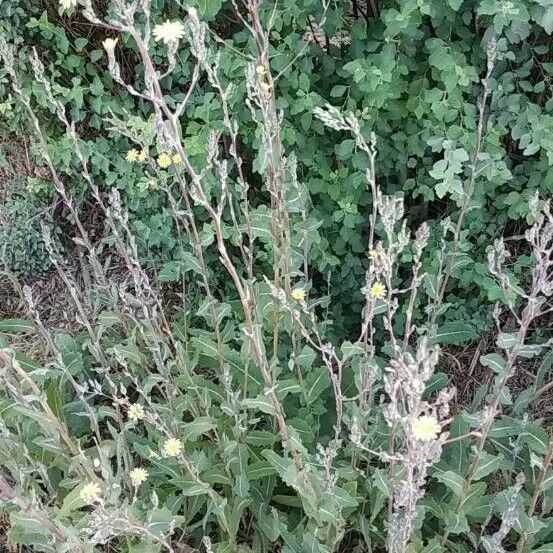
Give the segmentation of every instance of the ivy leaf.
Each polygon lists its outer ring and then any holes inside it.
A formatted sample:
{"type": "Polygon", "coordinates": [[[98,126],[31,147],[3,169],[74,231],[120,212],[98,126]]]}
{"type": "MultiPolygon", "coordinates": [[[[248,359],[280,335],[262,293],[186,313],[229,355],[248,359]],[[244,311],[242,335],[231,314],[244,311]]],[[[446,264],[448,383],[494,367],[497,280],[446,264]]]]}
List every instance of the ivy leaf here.
{"type": "Polygon", "coordinates": [[[350,158],[352,154],[355,145],[355,141],[352,139],[346,139],[339,144],[335,146],[335,151],[337,156],[342,160],[346,160],[350,158]]]}
{"type": "Polygon", "coordinates": [[[545,11],[542,18],[538,23],[542,26],[547,34],[551,34],[553,31],[553,6],[549,6],[545,11]]]}
{"type": "Polygon", "coordinates": [[[200,18],[209,21],[213,19],[221,9],[222,4],[222,0],[192,0],[190,4],[198,9],[198,11],[200,18]]]}
{"type": "Polygon", "coordinates": [[[330,97],[340,97],[344,95],[348,88],[347,86],[343,85],[336,85],[331,89],[330,93],[330,97]]]}
{"type": "Polygon", "coordinates": [[[448,5],[455,11],[458,11],[461,6],[463,2],[463,0],[447,0],[448,5]]]}

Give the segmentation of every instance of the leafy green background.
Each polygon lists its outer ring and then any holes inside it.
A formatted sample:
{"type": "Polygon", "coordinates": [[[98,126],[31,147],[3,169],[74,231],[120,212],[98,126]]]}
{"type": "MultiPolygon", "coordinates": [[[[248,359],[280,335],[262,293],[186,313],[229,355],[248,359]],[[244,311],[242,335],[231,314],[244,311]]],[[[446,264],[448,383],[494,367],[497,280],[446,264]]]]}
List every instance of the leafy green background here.
{"type": "MultiPolygon", "coordinates": [[[[493,73],[479,173],[459,249],[467,254],[454,273],[446,299],[453,304],[448,317],[465,320],[479,330],[489,325],[489,303],[499,298],[499,290],[485,274],[485,246],[500,236],[516,236],[528,212],[527,199],[537,190],[545,196],[553,190],[553,123],[551,30],[553,9],[546,1],[409,1],[380,3],[378,19],[352,18],[349,2],[330,3],[323,30],[329,38],[344,30],[351,38],[351,44],[326,46],[323,38],[306,45],[302,39],[309,22],[322,17],[322,7],[316,2],[282,2],[275,13],[270,63],[277,80],[278,105],[284,116],[282,138],[285,148],[297,156],[299,180],[309,189],[311,219],[323,223],[314,233],[310,251],[314,287],[331,293],[335,334],[345,337],[357,323],[362,303],[358,285],[367,266],[366,241],[370,199],[365,182],[366,161],[351,137],[324,128],[312,115],[312,109],[328,101],[361,117],[364,133],[375,132],[378,140],[377,180],[385,193],[405,197],[411,228],[429,220],[436,244],[442,232],[438,224],[448,216],[455,222],[462,199],[462,183],[467,177],[467,162],[474,151],[478,100],[483,95],[480,80],[486,72],[486,49],[491,39],[497,42],[497,59],[493,73]]],[[[5,1],[0,2],[4,31],[27,49],[37,46],[57,84],[54,92],[65,101],[71,116],[82,130],[94,176],[106,187],[120,188],[146,259],[171,263],[179,258],[178,239],[164,193],[150,189],[140,166],[129,165],[123,158],[131,144],[110,127],[105,118],[133,113],[146,132],[150,109],[113,83],[105,68],[106,59],[101,47],[102,33],[88,28],[80,15],[60,15],[53,3],[5,1]]],[[[253,182],[261,180],[256,174],[259,144],[245,100],[244,72],[247,54],[251,52],[251,40],[237,24],[228,3],[198,2],[200,14],[227,43],[220,48],[222,76],[236,84],[229,102],[239,124],[246,164],[253,182]]],[[[219,99],[208,87],[198,87],[182,119],[187,149],[200,160],[209,129],[222,126],[219,99]]],[[[69,140],[53,127],[48,137],[56,166],[70,174],[76,163],[69,140]]],[[[178,70],[164,83],[168,96],[178,100],[190,78],[189,52],[180,49],[178,70]]],[[[10,112],[8,134],[20,130],[20,109],[9,97],[4,86],[2,107],[10,112]]],[[[132,78],[137,54],[127,39],[121,42],[122,69],[132,78]]],[[[29,90],[43,110],[44,123],[51,121],[43,92],[27,74],[29,90]]],[[[180,9],[154,1],[155,13],[176,17],[180,9]]],[[[72,188],[84,204],[87,199],[86,186],[72,175],[72,188]]],[[[432,274],[436,269],[429,258],[424,267],[432,274]]],[[[516,276],[523,268],[524,262],[513,267],[516,276]]],[[[272,5],[265,4],[265,15],[272,11],[272,5]]]]}

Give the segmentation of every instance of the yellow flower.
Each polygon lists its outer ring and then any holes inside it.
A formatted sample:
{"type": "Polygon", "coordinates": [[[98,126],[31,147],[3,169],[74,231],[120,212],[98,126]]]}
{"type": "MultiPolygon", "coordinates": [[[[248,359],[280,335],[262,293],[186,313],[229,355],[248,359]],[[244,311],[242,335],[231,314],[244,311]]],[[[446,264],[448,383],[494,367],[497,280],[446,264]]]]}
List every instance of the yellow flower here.
{"type": "Polygon", "coordinates": [[[157,162],[159,166],[163,169],[164,169],[168,168],[171,164],[171,158],[168,154],[164,153],[162,153],[158,158],[157,162]]]}
{"type": "Polygon", "coordinates": [[[261,64],[256,67],[256,73],[259,75],[265,75],[267,72],[266,68],[261,64]]]}
{"type": "Polygon", "coordinates": [[[142,162],[146,161],[148,157],[148,153],[146,150],[142,149],[139,153],[137,158],[138,160],[138,161],[142,162]]]}
{"type": "Polygon", "coordinates": [[[297,287],[292,290],[291,294],[294,300],[299,301],[304,301],[306,297],[306,292],[303,288],[297,287]]]}
{"type": "Polygon", "coordinates": [[[423,415],[414,420],[411,425],[411,431],[416,440],[426,442],[434,440],[438,437],[441,431],[441,427],[437,419],[433,416],[423,415]]]}
{"type": "Polygon", "coordinates": [[[109,52],[113,52],[118,41],[118,38],[106,38],[102,43],[103,46],[105,50],[109,52]]]}
{"type": "Polygon", "coordinates": [[[165,456],[171,457],[175,457],[179,455],[182,449],[182,443],[177,439],[171,438],[166,440],[163,446],[162,451],[165,456]]]}
{"type": "Polygon", "coordinates": [[[81,500],[87,504],[92,504],[96,502],[100,501],[100,495],[101,489],[99,484],[95,482],[91,482],[84,485],[79,494],[81,500]]]}
{"type": "Polygon", "coordinates": [[[133,486],[138,487],[147,480],[148,476],[148,471],[143,468],[134,468],[129,474],[133,486]]]}
{"type": "Polygon", "coordinates": [[[138,150],[134,149],[129,149],[126,155],[126,161],[131,162],[131,163],[136,161],[139,157],[139,153],[138,150]]]}
{"type": "Polygon", "coordinates": [[[182,163],[182,159],[181,155],[177,153],[178,154],[174,154],[172,158],[172,161],[174,165],[178,165],[182,163]]]}
{"type": "Polygon", "coordinates": [[[159,24],[154,27],[153,31],[154,37],[156,41],[162,41],[166,44],[173,42],[178,42],[184,35],[185,30],[183,24],[179,21],[174,21],[166,20],[163,24],[159,24]]]}
{"type": "Polygon", "coordinates": [[[379,282],[375,282],[372,286],[370,290],[370,294],[372,298],[380,299],[384,298],[386,294],[386,289],[385,285],[379,282]]]}
{"type": "Polygon", "coordinates": [[[369,250],[368,257],[373,261],[378,259],[379,258],[379,254],[378,250],[374,249],[370,251],[369,250]]]}
{"type": "Polygon", "coordinates": [[[130,406],[128,410],[128,418],[136,422],[137,421],[144,419],[145,415],[145,412],[143,407],[139,404],[135,403],[130,406]]]}

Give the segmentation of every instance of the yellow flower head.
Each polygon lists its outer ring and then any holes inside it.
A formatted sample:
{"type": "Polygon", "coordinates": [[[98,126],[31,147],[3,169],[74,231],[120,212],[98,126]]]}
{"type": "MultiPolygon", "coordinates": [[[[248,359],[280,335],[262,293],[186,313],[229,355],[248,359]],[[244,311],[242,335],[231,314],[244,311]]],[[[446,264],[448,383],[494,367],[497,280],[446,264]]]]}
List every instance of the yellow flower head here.
{"type": "Polygon", "coordinates": [[[138,161],[142,162],[146,161],[148,157],[148,153],[146,150],[142,149],[139,153],[137,157],[138,161]]]}
{"type": "Polygon", "coordinates": [[[126,161],[131,162],[131,163],[136,161],[139,157],[139,153],[138,150],[134,149],[129,149],[126,155],[126,161]]]}
{"type": "Polygon", "coordinates": [[[90,482],[83,486],[80,492],[79,496],[81,500],[87,504],[92,504],[100,501],[100,497],[101,489],[99,484],[95,482],[90,482]]]}
{"type": "Polygon", "coordinates": [[[374,249],[369,251],[368,256],[370,259],[374,261],[378,259],[379,258],[379,254],[378,250],[374,249]]]}
{"type": "Polygon", "coordinates": [[[179,21],[174,21],[166,20],[164,23],[156,25],[153,30],[154,37],[156,41],[161,41],[166,44],[173,43],[177,43],[180,39],[184,37],[185,31],[184,25],[179,21]]]}
{"type": "Polygon", "coordinates": [[[411,431],[416,440],[426,442],[436,440],[441,431],[441,427],[437,419],[433,416],[423,415],[414,420],[411,425],[411,431]]]}
{"type": "Polygon", "coordinates": [[[164,153],[163,153],[158,157],[157,161],[159,166],[163,169],[164,169],[168,168],[171,164],[171,158],[168,154],[164,153]]]}
{"type": "Polygon", "coordinates": [[[165,456],[172,457],[177,457],[181,452],[183,447],[181,441],[177,439],[171,438],[166,440],[163,446],[162,451],[165,456]]]}
{"type": "Polygon", "coordinates": [[[386,288],[384,284],[380,282],[376,282],[371,286],[370,291],[370,296],[376,299],[382,299],[385,297],[386,293],[386,288]]]}
{"type": "Polygon", "coordinates": [[[182,163],[182,159],[181,155],[177,153],[178,154],[174,154],[172,158],[172,161],[174,165],[178,165],[182,163]]]}
{"type": "Polygon", "coordinates": [[[306,298],[306,292],[303,288],[297,287],[292,290],[291,294],[293,299],[297,301],[304,301],[306,298]]]}
{"type": "Polygon", "coordinates": [[[128,414],[128,418],[136,422],[137,421],[142,420],[145,416],[145,412],[143,407],[139,404],[135,403],[130,406],[127,413],[128,414]]]}
{"type": "Polygon", "coordinates": [[[102,43],[103,46],[105,50],[109,52],[114,50],[118,41],[118,38],[106,38],[102,43]]]}
{"type": "Polygon", "coordinates": [[[133,486],[138,487],[147,480],[148,476],[148,471],[143,468],[134,468],[129,474],[133,486]]]}

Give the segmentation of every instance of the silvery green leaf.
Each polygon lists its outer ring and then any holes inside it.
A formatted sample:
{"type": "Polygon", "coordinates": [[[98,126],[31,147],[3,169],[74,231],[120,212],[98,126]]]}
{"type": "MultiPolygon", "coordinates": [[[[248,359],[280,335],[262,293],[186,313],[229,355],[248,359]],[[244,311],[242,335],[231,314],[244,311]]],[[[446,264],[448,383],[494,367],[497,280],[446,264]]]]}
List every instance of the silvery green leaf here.
{"type": "Polygon", "coordinates": [[[455,495],[459,497],[463,497],[465,493],[464,485],[465,481],[462,476],[450,470],[448,471],[440,471],[442,472],[436,470],[433,474],[433,477],[443,484],[452,491],[455,495]]]}
{"type": "Polygon", "coordinates": [[[553,553],[553,542],[550,543],[546,544],[545,544],[538,547],[532,549],[530,553],[553,553]]]}
{"type": "Polygon", "coordinates": [[[473,480],[477,481],[500,469],[504,462],[504,459],[502,455],[492,455],[482,450],[478,456],[477,463],[477,467],[474,474],[473,480]]]}
{"type": "Polygon", "coordinates": [[[36,330],[33,322],[25,319],[19,318],[14,318],[10,319],[6,319],[0,320],[0,333],[13,334],[34,334],[36,330]]]}
{"type": "Polygon", "coordinates": [[[503,374],[506,366],[506,361],[502,356],[498,354],[493,353],[480,357],[480,363],[484,366],[491,368],[496,374],[503,374]]]}

